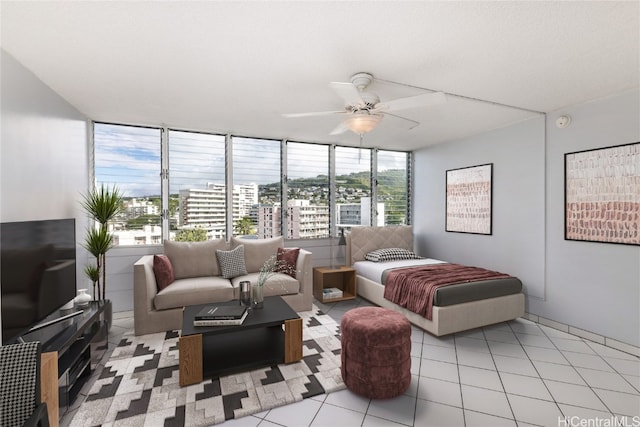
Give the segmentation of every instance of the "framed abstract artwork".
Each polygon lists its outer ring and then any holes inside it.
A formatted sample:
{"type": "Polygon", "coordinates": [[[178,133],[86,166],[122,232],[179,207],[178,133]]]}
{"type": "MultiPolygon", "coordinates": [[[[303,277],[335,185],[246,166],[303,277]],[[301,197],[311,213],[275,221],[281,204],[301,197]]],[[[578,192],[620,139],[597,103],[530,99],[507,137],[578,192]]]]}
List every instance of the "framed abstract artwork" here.
{"type": "Polygon", "coordinates": [[[446,231],[455,232],[492,235],[492,169],[493,163],[451,170],[446,170],[446,214],[445,227],[446,231]]]}
{"type": "Polygon", "coordinates": [[[640,245],[640,142],[564,154],[565,155],[565,239],[595,242],[640,245]]]}

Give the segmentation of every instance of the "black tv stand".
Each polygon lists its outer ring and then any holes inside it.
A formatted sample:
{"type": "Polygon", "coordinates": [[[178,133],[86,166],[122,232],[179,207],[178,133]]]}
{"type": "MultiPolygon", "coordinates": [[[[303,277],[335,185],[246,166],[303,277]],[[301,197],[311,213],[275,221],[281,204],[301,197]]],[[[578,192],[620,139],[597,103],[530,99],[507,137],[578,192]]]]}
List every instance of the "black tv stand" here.
{"type": "MultiPolygon", "coordinates": [[[[111,301],[91,301],[87,307],[77,307],[67,310],[60,310],[47,318],[44,322],[22,336],[23,341],[41,341],[42,353],[57,353],[57,372],[59,419],[63,416],[71,406],[83,386],[89,378],[94,367],[99,362],[107,348],[108,320],[105,315],[105,309],[111,310],[111,301]]],[[[43,377],[47,374],[42,372],[43,377]]]]}
{"type": "Polygon", "coordinates": [[[48,321],[41,323],[30,328],[28,332],[32,332],[43,328],[56,323],[61,322],[67,319],[84,313],[84,311],[83,310],[79,310],[48,321]]]}

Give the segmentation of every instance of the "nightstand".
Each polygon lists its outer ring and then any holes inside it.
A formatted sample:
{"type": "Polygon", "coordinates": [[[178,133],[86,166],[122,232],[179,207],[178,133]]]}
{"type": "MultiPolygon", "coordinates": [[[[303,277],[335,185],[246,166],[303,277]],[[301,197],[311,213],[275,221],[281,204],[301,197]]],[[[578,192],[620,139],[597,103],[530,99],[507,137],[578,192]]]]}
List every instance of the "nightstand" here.
{"type": "Polygon", "coordinates": [[[314,297],[319,301],[325,303],[330,302],[334,302],[352,299],[356,297],[356,278],[355,270],[350,267],[343,267],[319,267],[313,268],[313,288],[314,297]],[[342,296],[334,297],[329,297],[324,291],[330,288],[336,288],[342,291],[342,296]]]}

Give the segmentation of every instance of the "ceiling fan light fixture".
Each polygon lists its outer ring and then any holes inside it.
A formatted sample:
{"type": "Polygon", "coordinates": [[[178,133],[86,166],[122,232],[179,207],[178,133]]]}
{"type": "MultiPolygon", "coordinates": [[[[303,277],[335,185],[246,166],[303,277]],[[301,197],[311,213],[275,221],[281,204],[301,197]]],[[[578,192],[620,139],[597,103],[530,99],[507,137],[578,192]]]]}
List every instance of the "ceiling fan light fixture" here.
{"type": "Polygon", "coordinates": [[[343,123],[349,130],[357,134],[362,134],[370,132],[372,130],[379,124],[383,117],[383,115],[378,113],[372,113],[374,114],[366,112],[362,113],[356,113],[345,119],[343,123]]]}

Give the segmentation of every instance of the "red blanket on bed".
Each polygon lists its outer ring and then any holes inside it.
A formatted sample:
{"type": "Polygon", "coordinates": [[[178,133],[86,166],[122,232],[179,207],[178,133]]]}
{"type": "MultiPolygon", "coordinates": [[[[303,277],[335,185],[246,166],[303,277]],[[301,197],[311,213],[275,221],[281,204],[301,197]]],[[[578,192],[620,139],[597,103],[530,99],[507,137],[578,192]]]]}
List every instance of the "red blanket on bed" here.
{"type": "Polygon", "coordinates": [[[492,279],[512,277],[506,274],[476,267],[445,263],[405,268],[393,270],[387,273],[384,295],[385,298],[397,304],[430,320],[432,319],[433,301],[436,290],[440,287],[455,284],[492,279]]]}

